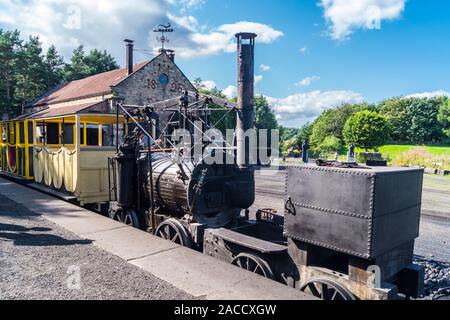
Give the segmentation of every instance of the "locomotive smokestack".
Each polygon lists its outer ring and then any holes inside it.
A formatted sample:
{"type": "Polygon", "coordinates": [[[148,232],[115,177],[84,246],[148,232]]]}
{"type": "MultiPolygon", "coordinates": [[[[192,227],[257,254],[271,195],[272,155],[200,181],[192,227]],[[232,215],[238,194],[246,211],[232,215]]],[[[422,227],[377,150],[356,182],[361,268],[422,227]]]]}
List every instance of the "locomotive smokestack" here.
{"type": "Polygon", "coordinates": [[[133,74],[133,46],[134,48],[133,42],[134,42],[133,40],[125,39],[124,41],[126,44],[126,63],[127,75],[130,75],[132,72],[133,74]]]}
{"type": "Polygon", "coordinates": [[[236,33],[237,41],[237,55],[238,75],[237,92],[238,96],[236,126],[236,154],[237,164],[240,170],[239,174],[235,181],[236,187],[232,197],[234,205],[238,208],[247,209],[251,207],[255,200],[255,189],[254,168],[250,160],[251,158],[251,142],[246,143],[246,135],[251,139],[252,134],[246,134],[246,131],[254,128],[254,50],[256,34],[250,33],[236,33]]]}
{"type": "Polygon", "coordinates": [[[237,106],[236,140],[237,154],[237,163],[241,169],[251,166],[250,161],[250,143],[246,143],[245,138],[245,132],[254,127],[254,50],[256,34],[252,33],[236,33],[237,41],[237,60],[238,72],[237,95],[238,99],[237,106]]]}

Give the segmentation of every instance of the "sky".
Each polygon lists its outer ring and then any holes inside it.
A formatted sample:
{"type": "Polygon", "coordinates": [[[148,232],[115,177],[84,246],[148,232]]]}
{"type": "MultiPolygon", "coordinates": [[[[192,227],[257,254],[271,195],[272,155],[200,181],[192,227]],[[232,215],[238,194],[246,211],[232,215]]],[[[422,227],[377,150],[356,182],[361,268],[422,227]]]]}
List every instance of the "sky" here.
{"type": "Polygon", "coordinates": [[[0,28],[9,29],[18,28],[24,36],[39,35],[45,49],[52,43],[68,60],[73,49],[82,43],[87,50],[94,48],[106,49],[124,66],[125,48],[122,41],[126,38],[135,40],[135,61],[149,60],[160,45],[153,30],[157,25],[170,23],[174,29],[166,47],[176,50],[176,62],[191,80],[200,77],[207,88],[216,87],[232,98],[236,90],[236,49],[234,34],[238,32],[254,32],[258,34],[255,52],[255,92],[267,96],[280,123],[289,127],[298,127],[318,116],[324,110],[344,103],[377,102],[393,96],[421,96],[450,95],[450,40],[448,42],[450,1],[445,0],[177,0],[75,0],[0,0],[0,28]]]}

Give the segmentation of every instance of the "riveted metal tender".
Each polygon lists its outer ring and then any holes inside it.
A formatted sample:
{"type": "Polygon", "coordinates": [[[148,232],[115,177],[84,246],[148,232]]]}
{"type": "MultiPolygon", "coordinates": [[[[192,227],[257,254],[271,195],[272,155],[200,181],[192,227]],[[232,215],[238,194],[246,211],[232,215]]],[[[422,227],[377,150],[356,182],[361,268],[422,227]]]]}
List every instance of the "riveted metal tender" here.
{"type": "Polygon", "coordinates": [[[308,274],[317,272],[313,266],[323,266],[347,276],[335,278],[353,288],[379,280],[378,290],[360,290],[363,298],[392,298],[399,291],[410,296],[420,295],[423,272],[412,264],[413,259],[414,241],[418,236],[422,193],[423,169],[375,167],[344,168],[322,167],[312,165],[287,167],[286,184],[286,195],[293,209],[285,211],[284,235],[289,238],[289,249],[303,278],[308,274]],[[393,286],[397,282],[399,287],[393,286]]]}

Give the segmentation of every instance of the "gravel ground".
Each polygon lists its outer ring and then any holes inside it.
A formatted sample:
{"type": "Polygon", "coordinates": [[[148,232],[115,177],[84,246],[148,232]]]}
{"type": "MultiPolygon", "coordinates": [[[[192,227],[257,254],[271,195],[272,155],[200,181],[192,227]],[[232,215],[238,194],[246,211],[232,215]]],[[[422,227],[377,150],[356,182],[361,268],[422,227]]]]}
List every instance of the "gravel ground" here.
{"type": "Polygon", "coordinates": [[[34,214],[23,207],[0,195],[0,300],[7,299],[70,299],[74,300],[83,299],[138,299],[154,300],[177,299],[192,299],[195,298],[129,263],[96,247],[87,240],[83,240],[41,217],[34,214]],[[80,278],[79,289],[76,273],[79,269],[80,278]]]}
{"type": "Polygon", "coordinates": [[[424,299],[428,300],[431,299],[441,299],[450,300],[450,263],[446,262],[441,262],[429,259],[424,259],[416,258],[415,262],[419,264],[425,268],[425,272],[424,299]]]}

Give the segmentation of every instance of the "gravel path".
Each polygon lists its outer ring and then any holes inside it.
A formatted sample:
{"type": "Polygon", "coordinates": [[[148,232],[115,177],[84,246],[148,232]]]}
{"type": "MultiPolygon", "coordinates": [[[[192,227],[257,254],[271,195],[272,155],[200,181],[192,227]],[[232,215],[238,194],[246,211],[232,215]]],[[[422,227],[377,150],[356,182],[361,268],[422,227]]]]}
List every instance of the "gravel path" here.
{"type": "Polygon", "coordinates": [[[87,240],[83,240],[41,217],[34,214],[23,207],[0,195],[0,300],[7,299],[139,299],[153,300],[158,299],[193,299],[193,297],[129,263],[96,247],[87,240]],[[80,276],[78,281],[77,271],[80,276]]]}

